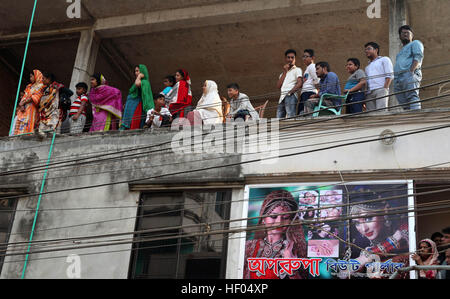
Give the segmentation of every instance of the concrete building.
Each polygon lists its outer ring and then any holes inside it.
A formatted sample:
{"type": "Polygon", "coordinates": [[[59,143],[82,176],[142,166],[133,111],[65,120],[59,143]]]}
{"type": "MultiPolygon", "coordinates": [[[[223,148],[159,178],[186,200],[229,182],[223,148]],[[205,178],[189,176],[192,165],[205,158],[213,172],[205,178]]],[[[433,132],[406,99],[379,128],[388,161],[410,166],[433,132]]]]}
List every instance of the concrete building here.
{"type": "MultiPolygon", "coordinates": [[[[211,139],[206,138],[204,148],[193,148],[191,153],[180,154],[173,151],[173,143],[180,131],[145,131],[96,133],[79,136],[57,135],[51,155],[48,176],[43,182],[51,141],[29,136],[0,139],[0,197],[3,209],[9,211],[1,221],[2,243],[9,243],[1,270],[1,278],[53,278],[75,277],[79,266],[81,278],[197,278],[206,273],[211,277],[242,278],[244,229],[246,225],[246,186],[267,184],[402,180],[413,182],[415,190],[437,190],[441,192],[415,196],[416,205],[446,199],[450,192],[441,186],[448,185],[450,168],[446,157],[450,149],[447,98],[424,102],[424,111],[344,118],[296,121],[280,123],[279,135],[273,137],[277,147],[253,153],[238,151],[212,152],[211,139]],[[31,231],[35,231],[29,261],[24,262],[31,231]],[[262,163],[274,152],[281,156],[275,163],[262,163]],[[42,187],[43,192],[35,224],[35,212],[42,187]],[[379,139],[395,134],[387,143],[379,139]]],[[[68,19],[68,2],[60,0],[54,3],[39,2],[24,71],[39,69],[53,71],[62,83],[73,88],[78,81],[87,81],[93,72],[102,72],[125,96],[133,80],[133,65],[144,63],[149,67],[153,91],[159,91],[163,77],[181,67],[189,71],[193,80],[194,98],[199,99],[201,83],[207,79],[216,80],[223,95],[226,84],[237,81],[257,105],[270,99],[266,117],[275,116],[277,100],[276,80],[282,68],[284,50],[314,48],[319,60],[328,60],[341,79],[348,78],[343,67],[348,56],[364,60],[363,45],[372,39],[381,45],[383,55],[394,57],[400,46],[397,35],[398,27],[407,22],[416,30],[416,37],[425,43],[424,85],[447,79],[450,56],[448,45],[450,2],[443,0],[417,1],[380,1],[380,18],[368,18],[369,2],[360,0],[213,1],[195,0],[173,2],[127,0],[111,5],[109,1],[81,1],[81,18],[68,19]]],[[[2,110],[0,134],[7,135],[11,118],[33,1],[0,2],[0,81],[2,110]]],[[[436,217],[420,211],[416,216],[415,238],[420,239],[448,225],[449,213],[443,213],[436,217]]],[[[442,84],[423,90],[422,98],[436,96],[442,84]]]]}

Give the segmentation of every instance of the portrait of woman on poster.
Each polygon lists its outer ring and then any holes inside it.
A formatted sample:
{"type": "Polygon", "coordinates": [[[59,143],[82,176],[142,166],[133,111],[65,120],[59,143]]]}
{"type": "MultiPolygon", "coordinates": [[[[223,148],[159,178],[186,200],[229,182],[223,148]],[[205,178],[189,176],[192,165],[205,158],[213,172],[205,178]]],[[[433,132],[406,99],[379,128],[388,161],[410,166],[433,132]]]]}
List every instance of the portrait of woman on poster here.
{"type": "Polygon", "coordinates": [[[322,204],[336,205],[342,203],[342,191],[340,190],[327,190],[325,191],[321,191],[320,196],[321,205],[322,204]]]}
{"type": "Polygon", "coordinates": [[[333,225],[333,226],[327,223],[322,223],[324,224],[317,225],[313,233],[312,238],[313,239],[336,239],[336,236],[339,236],[339,231],[338,227],[337,227],[333,225]]]}
{"type": "MultiPolygon", "coordinates": [[[[360,255],[356,259],[363,266],[372,261],[371,254],[379,255],[381,262],[391,259],[396,263],[403,263],[406,267],[409,262],[408,256],[400,253],[408,252],[409,248],[409,240],[407,219],[398,219],[398,215],[391,216],[386,214],[390,206],[384,201],[357,204],[360,202],[380,199],[377,193],[370,190],[362,188],[353,193],[350,198],[351,207],[349,213],[352,218],[352,226],[356,229],[357,238],[351,237],[355,244],[366,249],[360,251],[360,255]]],[[[360,267],[360,271],[366,269],[366,267],[360,267]]]]}
{"type": "Polygon", "coordinates": [[[313,191],[307,191],[300,195],[299,200],[299,201],[301,204],[310,205],[314,205],[318,203],[318,193],[319,192],[311,190],[313,191]]]}
{"type": "Polygon", "coordinates": [[[333,207],[335,208],[323,209],[320,212],[320,218],[323,219],[332,220],[336,219],[336,220],[341,216],[342,212],[342,208],[338,207],[333,207]]]}
{"type": "Polygon", "coordinates": [[[271,258],[273,259],[306,257],[307,250],[303,230],[298,218],[298,213],[282,214],[285,213],[298,211],[298,205],[291,193],[284,190],[274,191],[267,195],[261,207],[259,215],[260,217],[257,225],[264,227],[260,230],[257,230],[253,239],[246,242],[244,270],[244,279],[296,279],[307,278],[307,273],[303,268],[294,272],[292,276],[286,275],[278,277],[274,272],[274,269],[266,269],[266,275],[261,277],[258,273],[249,271],[247,258],[271,258]]]}

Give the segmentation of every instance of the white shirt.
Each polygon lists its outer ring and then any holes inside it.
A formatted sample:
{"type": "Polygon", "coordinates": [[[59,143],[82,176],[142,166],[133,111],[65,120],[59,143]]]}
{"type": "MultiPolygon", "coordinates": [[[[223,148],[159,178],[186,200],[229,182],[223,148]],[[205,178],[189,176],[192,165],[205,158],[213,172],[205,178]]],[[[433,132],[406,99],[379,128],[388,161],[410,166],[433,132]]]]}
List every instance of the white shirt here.
{"type": "Polygon", "coordinates": [[[318,93],[318,91],[315,86],[317,84],[320,82],[320,79],[317,77],[315,65],[316,64],[312,63],[306,68],[304,75],[304,81],[302,91],[301,93],[310,92],[318,93]]]}
{"type": "MultiPolygon", "coordinates": [[[[302,69],[294,65],[287,73],[285,79],[281,88],[281,95],[279,101],[279,103],[281,103],[290,91],[294,88],[297,83],[298,78],[302,77],[302,69]]],[[[283,72],[279,77],[280,78],[283,76],[283,72]]]]}
{"type": "MultiPolygon", "coordinates": [[[[162,107],[160,112],[161,116],[157,115],[154,116],[152,126],[155,127],[161,127],[162,121],[162,117],[163,115],[172,116],[170,112],[166,107],[162,107]]],[[[155,113],[155,111],[156,110],[152,109],[147,112],[147,117],[146,122],[148,122],[151,116],[151,115],[155,113]]]]}
{"type": "Polygon", "coordinates": [[[394,77],[393,65],[390,59],[391,58],[379,56],[366,67],[365,71],[367,76],[368,90],[370,91],[384,88],[386,78],[390,78],[393,79],[394,77]]]}

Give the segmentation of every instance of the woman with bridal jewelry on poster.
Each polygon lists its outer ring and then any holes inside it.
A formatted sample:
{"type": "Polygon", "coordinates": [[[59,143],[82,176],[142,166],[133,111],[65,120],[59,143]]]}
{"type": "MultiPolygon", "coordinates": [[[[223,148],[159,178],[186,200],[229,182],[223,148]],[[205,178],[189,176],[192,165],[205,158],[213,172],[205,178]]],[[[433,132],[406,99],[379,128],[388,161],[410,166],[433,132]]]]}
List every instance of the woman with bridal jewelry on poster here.
{"type": "Polygon", "coordinates": [[[298,211],[298,205],[291,193],[284,190],[274,191],[267,195],[260,209],[260,217],[257,225],[265,228],[257,230],[253,239],[246,242],[246,247],[244,271],[244,279],[297,279],[306,278],[307,274],[304,269],[296,270],[292,276],[286,274],[276,275],[273,268],[266,269],[264,277],[258,273],[249,271],[247,260],[250,258],[260,258],[283,259],[306,257],[306,243],[302,227],[298,220],[298,213],[288,213],[298,211]]]}

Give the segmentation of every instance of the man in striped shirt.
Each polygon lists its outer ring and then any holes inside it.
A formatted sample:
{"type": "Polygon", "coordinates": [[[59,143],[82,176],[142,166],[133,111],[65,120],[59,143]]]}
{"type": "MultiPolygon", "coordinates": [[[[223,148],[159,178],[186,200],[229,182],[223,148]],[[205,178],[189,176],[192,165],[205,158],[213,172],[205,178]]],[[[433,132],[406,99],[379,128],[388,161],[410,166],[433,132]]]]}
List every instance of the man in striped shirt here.
{"type": "Polygon", "coordinates": [[[85,125],[86,119],[86,107],[88,103],[88,99],[87,94],[88,87],[86,83],[82,82],[76,85],[76,90],[77,98],[72,101],[71,108],[69,112],[70,134],[78,134],[82,133],[85,125]]]}

